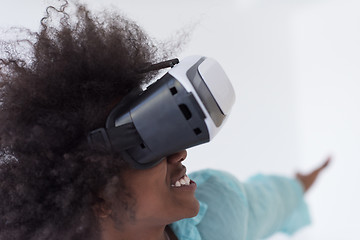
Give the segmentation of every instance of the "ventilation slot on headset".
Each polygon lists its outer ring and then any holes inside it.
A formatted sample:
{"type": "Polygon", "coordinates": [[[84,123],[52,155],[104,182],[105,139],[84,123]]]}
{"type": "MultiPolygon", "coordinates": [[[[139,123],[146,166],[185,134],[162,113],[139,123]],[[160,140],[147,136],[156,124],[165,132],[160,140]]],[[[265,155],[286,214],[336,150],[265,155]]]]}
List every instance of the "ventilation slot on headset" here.
{"type": "Polygon", "coordinates": [[[146,148],[143,142],[142,144],[141,142],[140,146],[143,150],[144,149],[146,148]]]}
{"type": "Polygon", "coordinates": [[[172,87],[171,89],[170,87],[170,91],[172,95],[173,95],[177,94],[177,90],[176,87],[172,87]]]}
{"type": "Polygon", "coordinates": [[[186,120],[189,120],[192,116],[191,112],[188,107],[184,104],[180,104],[179,107],[183,114],[186,120]]]}
{"type": "Polygon", "coordinates": [[[193,129],[194,133],[197,135],[201,134],[202,131],[198,128],[194,128],[196,129],[193,129]]]}

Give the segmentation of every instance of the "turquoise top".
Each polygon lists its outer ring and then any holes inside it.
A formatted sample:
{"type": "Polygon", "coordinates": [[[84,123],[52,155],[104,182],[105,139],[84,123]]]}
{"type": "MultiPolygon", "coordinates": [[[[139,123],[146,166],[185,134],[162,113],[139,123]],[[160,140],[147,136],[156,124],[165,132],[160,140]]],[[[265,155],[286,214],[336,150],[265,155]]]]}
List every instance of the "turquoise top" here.
{"type": "Polygon", "coordinates": [[[234,240],[248,240],[263,239],[270,236],[274,233],[279,231],[290,235],[303,226],[310,224],[309,212],[303,197],[303,189],[300,183],[295,179],[277,176],[272,176],[256,175],[244,183],[239,182],[235,177],[226,172],[213,170],[202,170],[190,174],[189,177],[197,183],[197,189],[195,194],[200,203],[200,211],[196,217],[180,220],[170,225],[179,240],[217,240],[221,239],[234,240]]]}

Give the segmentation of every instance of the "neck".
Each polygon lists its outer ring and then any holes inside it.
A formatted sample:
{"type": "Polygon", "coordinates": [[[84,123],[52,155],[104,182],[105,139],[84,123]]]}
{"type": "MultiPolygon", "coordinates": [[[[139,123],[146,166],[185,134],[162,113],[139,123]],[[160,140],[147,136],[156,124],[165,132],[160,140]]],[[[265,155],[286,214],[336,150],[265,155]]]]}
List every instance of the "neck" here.
{"type": "Polygon", "coordinates": [[[160,226],[154,226],[150,227],[138,226],[129,224],[125,224],[117,228],[112,220],[110,219],[104,221],[110,221],[108,222],[103,222],[102,227],[102,233],[101,240],[136,240],[140,239],[155,240],[167,240],[174,239],[167,236],[169,236],[165,230],[166,225],[160,226]]]}

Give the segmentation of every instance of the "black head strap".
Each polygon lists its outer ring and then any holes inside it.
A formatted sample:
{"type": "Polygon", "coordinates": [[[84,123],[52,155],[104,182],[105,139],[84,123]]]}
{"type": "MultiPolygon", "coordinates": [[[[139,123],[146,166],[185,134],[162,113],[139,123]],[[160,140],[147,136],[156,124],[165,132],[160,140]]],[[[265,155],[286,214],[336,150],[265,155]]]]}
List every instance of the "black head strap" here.
{"type": "Polygon", "coordinates": [[[142,140],[137,131],[133,123],[128,123],[118,127],[114,127],[106,129],[105,128],[101,128],[91,131],[88,135],[88,141],[93,147],[97,148],[101,148],[111,150],[116,150],[116,152],[120,152],[128,149],[142,143],[142,140]],[[116,149],[115,149],[111,146],[116,146],[116,149]]]}
{"type": "Polygon", "coordinates": [[[154,64],[148,66],[138,70],[139,73],[145,73],[153,71],[156,71],[165,68],[171,67],[171,68],[175,66],[175,65],[179,63],[179,60],[177,58],[169,60],[154,64]]]}

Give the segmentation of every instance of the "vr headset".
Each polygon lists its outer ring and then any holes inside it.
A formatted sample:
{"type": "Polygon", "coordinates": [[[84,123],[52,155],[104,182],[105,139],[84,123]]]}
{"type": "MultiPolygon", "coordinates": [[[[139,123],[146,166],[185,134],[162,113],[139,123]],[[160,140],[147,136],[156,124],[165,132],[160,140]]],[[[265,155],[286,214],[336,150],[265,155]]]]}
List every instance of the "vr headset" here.
{"type": "Polygon", "coordinates": [[[88,134],[88,141],[92,146],[97,146],[121,153],[122,158],[135,168],[140,169],[150,168],[161,162],[164,157],[177,152],[212,140],[224,124],[235,101],[235,93],[231,83],[219,63],[213,59],[201,56],[190,56],[179,62],[171,61],[172,68],[163,76],[144,90],[133,91],[128,95],[112,110],[107,119],[105,128],[96,129],[88,134]]]}

